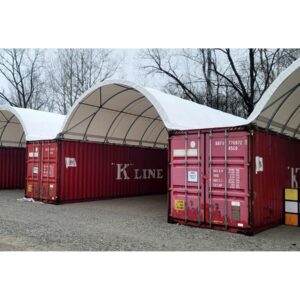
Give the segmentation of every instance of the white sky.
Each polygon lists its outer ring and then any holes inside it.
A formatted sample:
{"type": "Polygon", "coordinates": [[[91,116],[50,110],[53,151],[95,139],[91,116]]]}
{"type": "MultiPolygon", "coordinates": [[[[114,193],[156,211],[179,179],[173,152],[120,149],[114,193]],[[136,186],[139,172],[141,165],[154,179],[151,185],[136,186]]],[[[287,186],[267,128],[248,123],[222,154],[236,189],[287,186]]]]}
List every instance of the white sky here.
{"type": "Polygon", "coordinates": [[[120,53],[120,56],[124,56],[124,60],[121,67],[120,72],[113,76],[113,78],[119,78],[131,81],[138,82],[139,80],[138,72],[137,67],[137,57],[139,49],[116,49],[117,53],[120,53]]]}
{"type": "MultiPolygon", "coordinates": [[[[116,50],[116,54],[125,57],[119,71],[111,78],[118,79],[123,79],[137,83],[141,85],[154,88],[161,89],[166,81],[161,80],[161,78],[151,76],[145,77],[139,69],[139,65],[140,61],[138,58],[138,53],[141,48],[118,48],[114,50],[116,50]]],[[[0,74],[0,89],[6,87],[6,81],[0,74]]],[[[48,59],[50,54],[51,56],[51,51],[47,51],[48,59]]]]}

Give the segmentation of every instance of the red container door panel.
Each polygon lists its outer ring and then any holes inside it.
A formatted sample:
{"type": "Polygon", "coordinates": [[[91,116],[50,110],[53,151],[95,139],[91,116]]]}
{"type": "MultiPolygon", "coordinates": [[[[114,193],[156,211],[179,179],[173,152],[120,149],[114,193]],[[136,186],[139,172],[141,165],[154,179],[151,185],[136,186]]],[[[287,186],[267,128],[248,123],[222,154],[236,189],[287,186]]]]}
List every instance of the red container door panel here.
{"type": "Polygon", "coordinates": [[[296,180],[297,184],[300,184],[299,177],[295,176],[295,170],[300,167],[300,142],[286,137],[277,135],[271,132],[255,131],[254,136],[253,165],[254,163],[253,172],[253,198],[254,210],[253,214],[254,222],[254,226],[256,230],[282,223],[283,217],[283,189],[287,187],[292,187],[296,180]]]}
{"type": "Polygon", "coordinates": [[[48,202],[52,202],[56,201],[57,195],[57,179],[58,171],[57,173],[58,163],[58,142],[42,142],[42,157],[41,166],[42,172],[40,180],[41,180],[41,193],[40,198],[48,202]]]}
{"type": "Polygon", "coordinates": [[[128,196],[132,196],[146,194],[165,193],[167,190],[167,151],[164,149],[154,149],[133,147],[91,143],[70,141],[61,141],[61,145],[60,186],[59,198],[61,202],[67,202],[128,196]]]}
{"type": "Polygon", "coordinates": [[[248,156],[249,132],[225,132],[213,132],[206,135],[206,174],[208,179],[206,183],[206,223],[210,225],[216,225],[235,227],[244,229],[250,227],[249,220],[248,184],[249,168],[248,156]]]}
{"type": "Polygon", "coordinates": [[[42,200],[46,202],[55,202],[57,195],[57,167],[58,147],[58,143],[55,141],[47,142],[42,141],[38,141],[27,144],[27,165],[26,188],[26,192],[25,190],[26,197],[31,197],[37,200],[42,200]]]}
{"type": "Polygon", "coordinates": [[[203,183],[204,165],[203,161],[204,155],[204,144],[201,140],[205,137],[198,132],[194,133],[174,135],[170,137],[170,215],[172,218],[179,219],[186,221],[201,223],[204,222],[204,206],[203,183]]]}
{"type": "Polygon", "coordinates": [[[0,147],[0,189],[7,189],[24,188],[25,178],[24,179],[25,171],[25,162],[26,150],[23,148],[4,147],[0,147]]]}
{"type": "Polygon", "coordinates": [[[27,176],[26,193],[27,197],[38,199],[39,197],[40,188],[39,187],[40,166],[38,162],[29,162],[27,165],[27,176]]]}
{"type": "Polygon", "coordinates": [[[39,199],[40,193],[40,189],[39,180],[41,172],[40,173],[41,150],[40,145],[37,141],[36,143],[28,144],[27,145],[27,167],[26,182],[25,193],[26,197],[37,199],[39,199]]]}

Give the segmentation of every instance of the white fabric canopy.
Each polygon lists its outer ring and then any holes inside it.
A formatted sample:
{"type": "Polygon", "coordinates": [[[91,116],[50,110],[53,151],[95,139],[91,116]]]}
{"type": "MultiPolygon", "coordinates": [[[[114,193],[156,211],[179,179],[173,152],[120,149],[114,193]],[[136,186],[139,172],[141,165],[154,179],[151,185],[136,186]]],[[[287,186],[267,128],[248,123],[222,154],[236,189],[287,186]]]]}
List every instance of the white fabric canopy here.
{"type": "Polygon", "coordinates": [[[142,87],[134,83],[122,80],[105,81],[91,88],[77,100],[66,117],[56,114],[7,106],[0,106],[0,146],[16,146],[23,147],[26,141],[54,139],[59,136],[69,139],[83,140],[155,147],[166,147],[168,143],[168,130],[182,130],[233,127],[254,124],[262,128],[268,129],[300,140],[300,58],[280,74],[264,94],[247,120],[201,105],[149,88],[142,87]]]}
{"type": "Polygon", "coordinates": [[[181,130],[211,128],[239,126],[247,120],[232,115],[167,94],[161,92],[150,88],[144,88],[131,82],[120,80],[113,81],[105,81],[93,87],[81,96],[75,103],[66,117],[62,132],[62,136],[67,139],[72,139],[105,142],[121,144],[146,146],[155,147],[166,147],[168,143],[168,130],[181,130]]]}
{"type": "Polygon", "coordinates": [[[294,138],[300,139],[300,59],[298,59],[279,75],[275,81],[270,86],[256,105],[254,110],[247,120],[249,123],[253,123],[262,128],[268,129],[294,138]]]}
{"type": "Polygon", "coordinates": [[[0,108],[0,146],[23,147],[25,146],[26,141],[43,140],[53,139],[56,138],[62,127],[65,116],[57,114],[29,109],[11,107],[3,104],[0,108]]]}

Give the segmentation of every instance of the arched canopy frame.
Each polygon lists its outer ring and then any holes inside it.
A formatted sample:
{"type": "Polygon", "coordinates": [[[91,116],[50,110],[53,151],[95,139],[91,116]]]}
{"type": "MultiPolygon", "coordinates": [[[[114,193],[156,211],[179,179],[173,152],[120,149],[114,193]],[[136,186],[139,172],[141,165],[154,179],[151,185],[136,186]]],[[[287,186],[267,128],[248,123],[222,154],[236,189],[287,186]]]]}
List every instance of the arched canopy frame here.
{"type": "Polygon", "coordinates": [[[27,141],[55,139],[60,131],[65,117],[58,114],[21,108],[17,108],[6,105],[0,105],[0,147],[25,147],[27,141]]]}
{"type": "Polygon", "coordinates": [[[121,80],[110,80],[101,83],[93,87],[81,96],[75,103],[66,117],[61,136],[66,139],[71,139],[109,143],[141,146],[159,148],[165,148],[168,144],[168,130],[187,130],[187,129],[229,126],[236,126],[246,120],[182,99],[175,96],[166,94],[156,90],[142,87],[134,83],[121,80]]]}
{"type": "Polygon", "coordinates": [[[1,106],[0,109],[0,147],[19,147],[17,148],[25,147],[26,144],[24,128],[25,124],[22,124],[22,120],[16,111],[14,113],[14,109],[9,107],[1,106]]]}
{"type": "Polygon", "coordinates": [[[300,139],[300,59],[298,59],[279,75],[276,79],[270,86],[256,105],[254,110],[247,120],[249,123],[253,123],[259,127],[279,133],[293,138],[300,139]]]}

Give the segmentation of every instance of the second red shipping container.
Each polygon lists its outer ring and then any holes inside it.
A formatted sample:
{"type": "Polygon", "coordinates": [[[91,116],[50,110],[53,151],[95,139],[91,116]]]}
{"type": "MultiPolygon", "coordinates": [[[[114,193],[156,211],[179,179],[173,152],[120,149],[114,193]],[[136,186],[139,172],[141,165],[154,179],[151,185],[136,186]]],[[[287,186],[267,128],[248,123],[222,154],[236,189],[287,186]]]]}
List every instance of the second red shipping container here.
{"type": "Polygon", "coordinates": [[[62,203],[119,197],[164,193],[167,191],[167,150],[118,145],[93,143],[75,141],[57,140],[59,141],[44,141],[28,143],[27,152],[26,197],[31,197],[35,199],[50,203],[62,203]]]}

